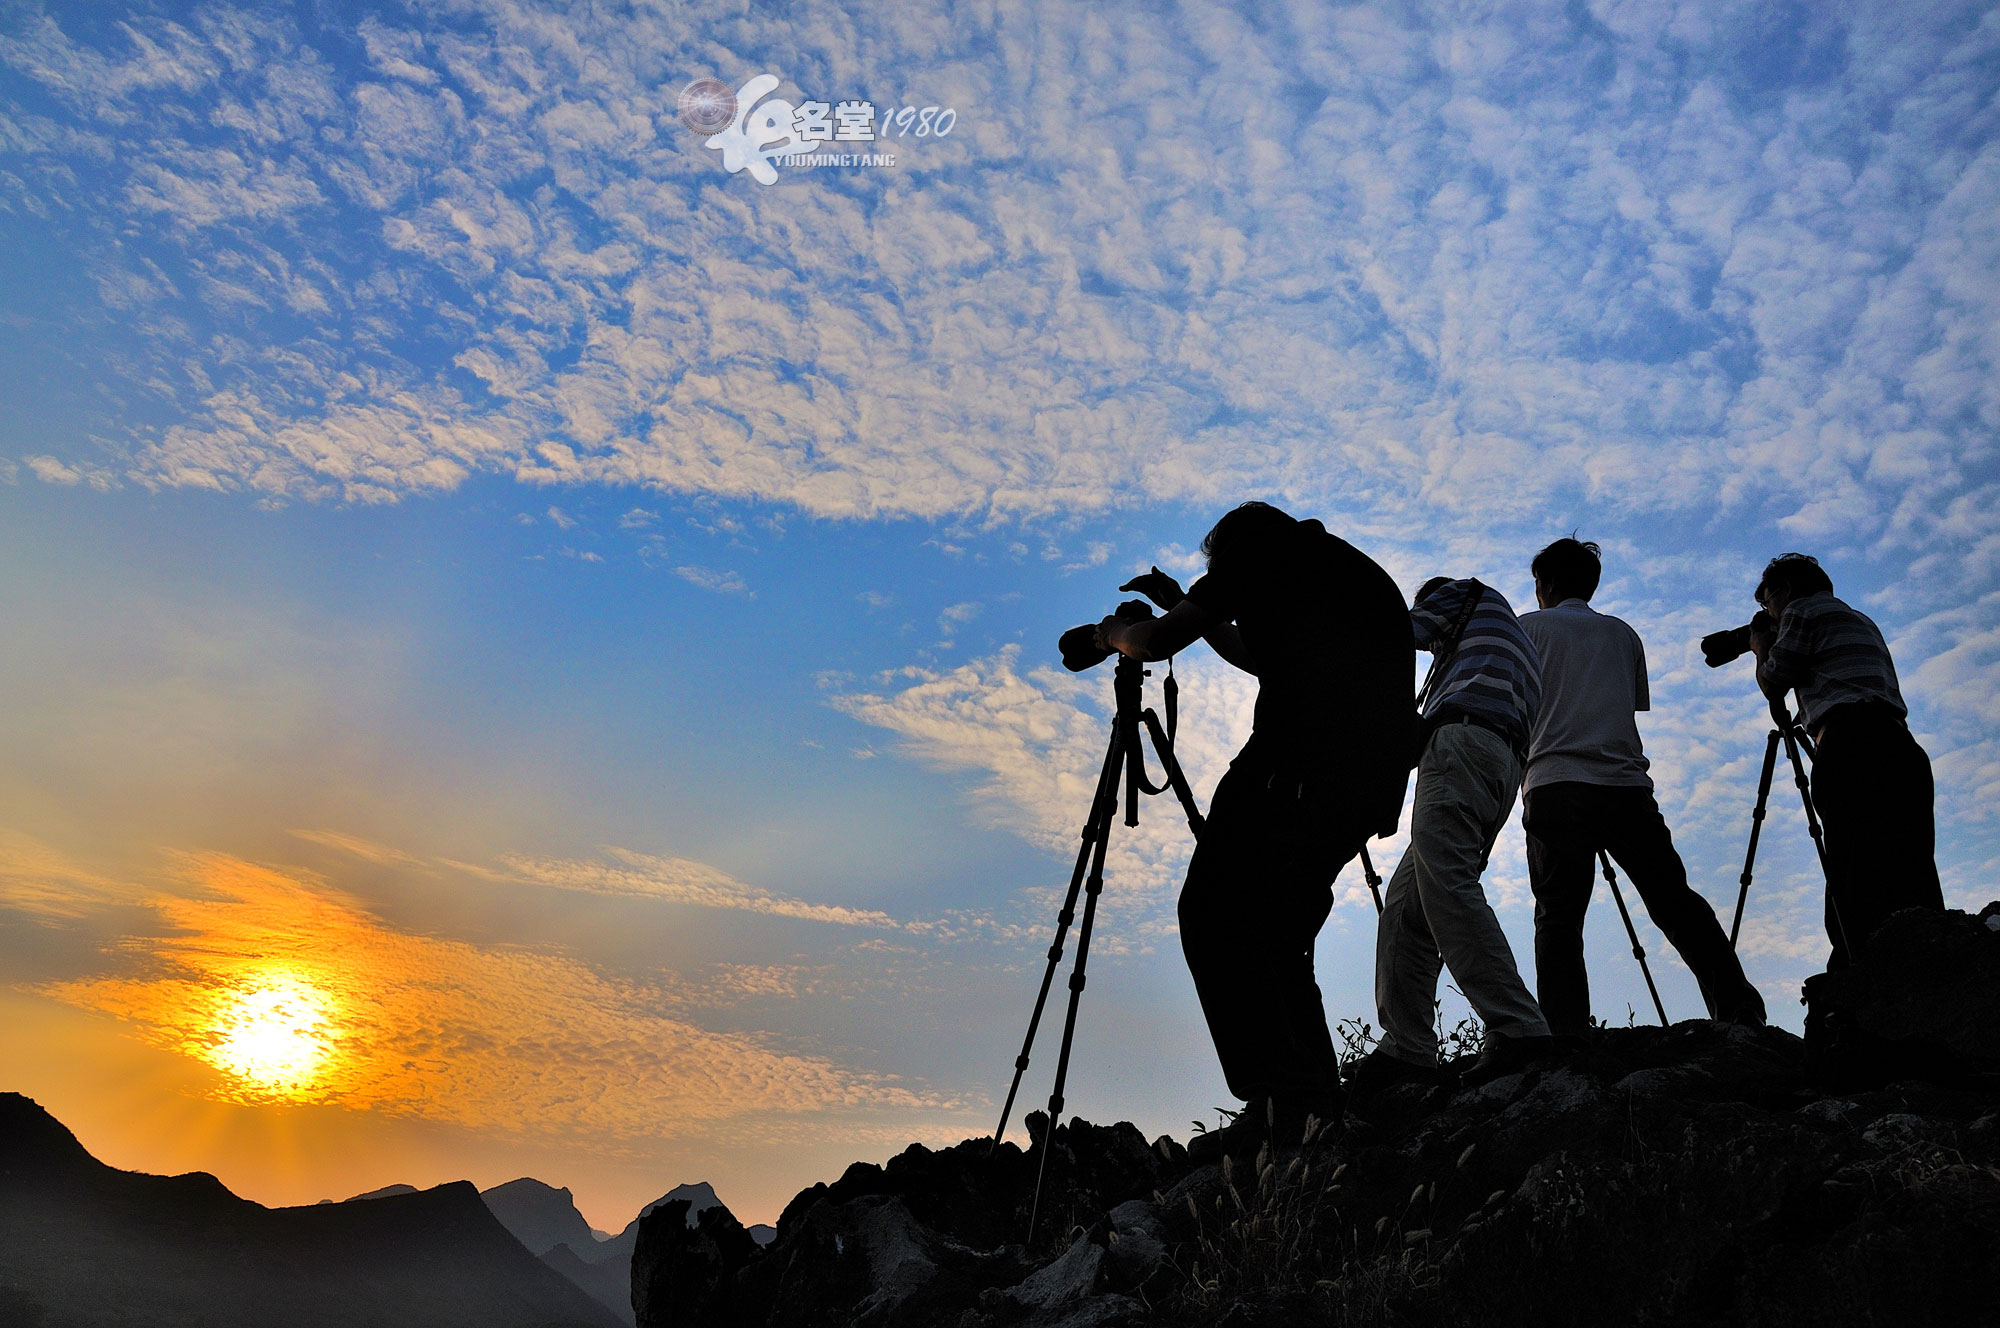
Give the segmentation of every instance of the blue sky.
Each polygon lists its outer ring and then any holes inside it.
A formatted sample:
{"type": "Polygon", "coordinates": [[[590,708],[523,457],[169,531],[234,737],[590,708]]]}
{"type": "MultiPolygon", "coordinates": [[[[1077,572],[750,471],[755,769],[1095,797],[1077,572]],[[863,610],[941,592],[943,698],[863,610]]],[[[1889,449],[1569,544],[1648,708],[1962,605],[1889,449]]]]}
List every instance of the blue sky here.
{"type": "MultiPolygon", "coordinates": [[[[1745,668],[1707,671],[1693,642],[1744,617],[1763,560],[1804,548],[1885,628],[1939,781],[1940,863],[1952,903],[1990,898],[2000,776],[2000,375],[2000,10],[1969,4],[1874,15],[1752,4],[1154,7],[440,6],[8,8],[0,25],[0,596],[4,596],[0,957],[25,1082],[126,1165],[205,1167],[273,1202],[467,1174],[571,1183],[601,1226],[682,1180],[709,1178],[750,1218],[855,1158],[976,1133],[997,1111],[1102,735],[1105,683],[1056,670],[1052,640],[1152,561],[1185,574],[1214,515],[1252,496],[1324,518],[1412,587],[1431,572],[1480,575],[1526,605],[1532,551],[1573,528],[1608,550],[1602,606],[1646,637],[1656,709],[1642,724],[1666,811],[1702,890],[1731,904],[1765,725],[1745,668]],[[165,996],[249,981],[213,958],[270,949],[284,908],[395,964],[441,965],[467,1000],[414,1032],[422,994],[352,982],[353,1046],[435,1038],[429,1069],[354,1080],[287,1107],[194,1067],[165,996]],[[951,136],[892,139],[896,166],[731,174],[674,115],[682,86],[771,72],[783,97],[955,108],[951,136]],[[150,1131],[104,1104],[106,1067],[135,1065],[174,1108],[150,1131]],[[304,1142],[286,1152],[258,1131],[287,1111],[304,1142]]],[[[1172,934],[1186,833],[1162,804],[1119,852],[1071,1104],[1166,1131],[1225,1101],[1172,934]]],[[[1744,938],[1746,962],[1783,1022],[1823,955],[1810,850],[1783,784],[1744,938]]],[[[1247,725],[1250,686],[1196,650],[1182,668],[1187,759],[1206,792],[1247,725]]],[[[1329,1011],[1367,1017],[1371,917],[1356,877],[1320,947],[1329,1011]]],[[[1647,1005],[1610,908],[1590,933],[1600,1015],[1647,1005]]],[[[1525,964],[1530,907],[1517,827],[1506,832],[1488,883],[1525,964]]],[[[1695,1014],[1694,985],[1649,932],[1671,1014],[1695,1014]]]]}

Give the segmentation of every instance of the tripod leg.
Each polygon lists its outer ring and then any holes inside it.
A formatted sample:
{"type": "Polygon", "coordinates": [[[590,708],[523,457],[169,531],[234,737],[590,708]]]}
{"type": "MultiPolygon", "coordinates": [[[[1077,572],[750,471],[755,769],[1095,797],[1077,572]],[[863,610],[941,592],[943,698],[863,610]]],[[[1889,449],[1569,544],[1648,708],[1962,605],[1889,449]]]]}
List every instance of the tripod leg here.
{"type": "Polygon", "coordinates": [[[1667,1026],[1669,1022],[1649,968],[1644,949],[1640,941],[1619,887],[1617,879],[1607,852],[1600,848],[1599,855],[1605,876],[1633,947],[1632,951],[1638,962],[1663,1027],[1667,1026]]]}
{"type": "Polygon", "coordinates": [[[1800,751],[1800,739],[1795,722],[1787,714],[1784,740],[1788,756],[1794,770],[1795,782],[1801,797],[1810,835],[1826,882],[1828,904],[1840,939],[1841,948],[1851,959],[1855,953],[1835,896],[1824,840],[1824,832],[1818,817],[1800,751]]]}
{"type": "Polygon", "coordinates": [[[1772,729],[1768,737],[1743,870],[1739,879],[1740,889],[1729,938],[1732,951],[1736,946],[1752,879],[1753,867],[1762,828],[1767,812],[1768,797],[1773,779],[1777,753],[1782,735],[1780,730],[1772,729]]]}
{"type": "Polygon", "coordinates": [[[1047,952],[1047,963],[999,1123],[989,1148],[989,1156],[1002,1140],[1029,1058],[1051,986],[1053,975],[1063,955],[1065,938],[1075,917],[1075,906],[1094,852],[1101,872],[1102,845],[1107,838],[1112,818],[1122,745],[1118,730],[1114,727],[1065,899],[1060,913],[1055,937],[1047,952]]]}
{"type": "MultiPolygon", "coordinates": [[[[1048,1106],[1048,1117],[1026,1239],[1031,1241],[1039,1211],[1039,1203],[1055,1130],[1064,1108],[1063,1091],[1065,1087],[1080,999],[1085,986],[1089,944],[1094,924],[1095,909],[1103,888],[1103,872],[1116,793],[1114,772],[1101,831],[1092,851],[1090,873],[1085,885],[1085,903],[1078,933],[1075,963],[1069,981],[1069,997],[1054,1084],[1048,1106]]],[[[1119,755],[1114,738],[1113,758],[1119,755]]]]}
{"type": "Polygon", "coordinates": [[[1383,912],[1384,906],[1381,891],[1382,877],[1375,870],[1365,844],[1358,851],[1364,875],[1374,901],[1378,916],[1383,912]]]}

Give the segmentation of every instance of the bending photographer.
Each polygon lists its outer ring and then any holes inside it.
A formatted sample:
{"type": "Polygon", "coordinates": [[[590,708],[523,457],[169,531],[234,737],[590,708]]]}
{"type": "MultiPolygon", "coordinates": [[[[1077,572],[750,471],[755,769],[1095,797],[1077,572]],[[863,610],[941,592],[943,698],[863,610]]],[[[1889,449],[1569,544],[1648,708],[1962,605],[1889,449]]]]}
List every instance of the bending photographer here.
{"type": "Polygon", "coordinates": [[[1520,619],[1542,660],[1543,702],[1532,733],[1522,795],[1531,888],[1536,900],[1535,941],[1538,998],[1555,1037],[1578,1041],[1588,1033],[1590,1005],[1583,939],[1584,918],[1596,881],[1596,853],[1606,852],[1623,866],[1652,918],[1693,972],[1711,1018],[1759,1027],[1767,1021],[1763,1000],[1748,980],[1709,903],[1693,890],[1658,805],[1634,716],[1650,707],[1644,645],[1627,623],[1589,607],[1602,573],[1598,545],[1565,537],[1540,550],[1530,565],[1540,610],[1520,619]]]}
{"type": "Polygon", "coordinates": [[[1811,780],[1812,796],[1823,824],[1828,883],[1827,929],[1833,946],[1829,970],[1847,966],[1889,914],[1908,907],[1945,908],[1935,863],[1934,784],[1929,758],[1909,732],[1894,666],[1881,632],[1873,621],[1834,596],[1831,580],[1813,557],[1789,552],[1767,563],[1754,597],[1776,623],[1775,633],[1754,624],[1748,636],[1761,689],[1779,709],[1788,690],[1797,691],[1802,724],[1818,748],[1811,780]]]}
{"type": "Polygon", "coordinates": [[[1251,1151],[1265,1138],[1297,1143],[1308,1115],[1338,1121],[1344,1108],[1338,1066],[1313,968],[1313,944],[1332,907],[1331,883],[1370,837],[1394,832],[1405,793],[1415,720],[1408,698],[1414,655],[1407,607],[1390,577],[1372,560],[1313,521],[1301,522],[1267,503],[1247,503],[1226,514],[1202,541],[1208,572],[1186,591],[1158,568],[1126,585],[1165,608],[1164,617],[1134,622],[1110,617],[1098,626],[1099,645],[1140,660],[1160,660],[1204,637],[1225,661],[1259,678],[1252,735],[1216,788],[1178,905],[1183,948],[1228,1085],[1247,1105],[1233,1125],[1195,1140],[1200,1155],[1251,1151]]]}

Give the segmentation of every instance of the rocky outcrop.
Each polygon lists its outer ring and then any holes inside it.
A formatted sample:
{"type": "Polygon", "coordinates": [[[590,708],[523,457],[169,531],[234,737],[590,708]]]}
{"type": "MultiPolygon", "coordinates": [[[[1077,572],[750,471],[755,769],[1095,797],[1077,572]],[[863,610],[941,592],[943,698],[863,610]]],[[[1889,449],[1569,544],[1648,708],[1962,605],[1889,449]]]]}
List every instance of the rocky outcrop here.
{"type": "Polygon", "coordinates": [[[1024,1240],[1039,1154],[974,1140],[938,1153],[914,1146],[884,1167],[861,1166],[797,1196],[760,1252],[719,1209],[690,1232],[682,1221],[651,1221],[641,1230],[633,1274],[640,1326],[1056,1328],[1125,1324],[1606,1324],[1985,1324],[1993,1321],[1990,1270],[2000,1264],[2000,1093],[1986,1061],[2000,1019],[1959,1016],[2000,1003],[2000,933],[1961,913],[1893,919],[1866,964],[1814,986],[1810,1039],[1707,1022],[1602,1031],[1587,1049],[1463,1091],[1405,1085],[1381,1094],[1309,1146],[1197,1168],[1170,1139],[1148,1145],[1132,1127],[1069,1122],[1054,1133],[1038,1231],[1024,1240]]]}
{"type": "Polygon", "coordinates": [[[1875,932],[1862,958],[1848,969],[1813,976],[1804,986],[1809,1013],[1805,1030],[1816,1077],[1829,1085],[1866,1084],[1907,1075],[1966,1078],[2000,1075],[2000,901],[1973,917],[1955,910],[1941,913],[1912,910],[1893,915],[1875,932]]]}

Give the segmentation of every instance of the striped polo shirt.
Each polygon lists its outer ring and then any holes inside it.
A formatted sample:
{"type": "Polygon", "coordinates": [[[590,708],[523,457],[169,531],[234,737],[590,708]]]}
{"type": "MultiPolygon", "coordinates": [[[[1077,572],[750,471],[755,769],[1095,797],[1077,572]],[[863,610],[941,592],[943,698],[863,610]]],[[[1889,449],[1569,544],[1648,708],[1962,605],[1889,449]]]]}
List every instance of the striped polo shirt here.
{"type": "Polygon", "coordinates": [[[1766,681],[1796,691],[1806,728],[1816,728],[1833,708],[1853,702],[1887,703],[1899,716],[1908,716],[1887,645],[1875,622],[1826,591],[1799,598],[1786,606],[1759,674],[1766,681]]]}
{"type": "Polygon", "coordinates": [[[1415,646],[1435,653],[1446,641],[1472,592],[1480,595],[1448,666],[1424,705],[1425,719],[1442,719],[1453,711],[1467,712],[1496,723],[1525,749],[1540,702],[1542,670],[1537,652],[1503,594],[1470,580],[1454,580],[1439,587],[1410,610],[1415,646]]]}

